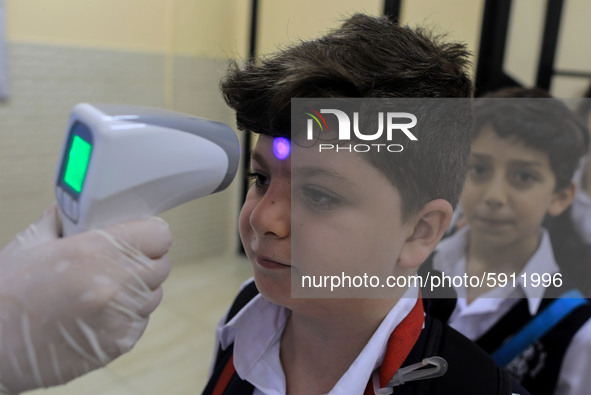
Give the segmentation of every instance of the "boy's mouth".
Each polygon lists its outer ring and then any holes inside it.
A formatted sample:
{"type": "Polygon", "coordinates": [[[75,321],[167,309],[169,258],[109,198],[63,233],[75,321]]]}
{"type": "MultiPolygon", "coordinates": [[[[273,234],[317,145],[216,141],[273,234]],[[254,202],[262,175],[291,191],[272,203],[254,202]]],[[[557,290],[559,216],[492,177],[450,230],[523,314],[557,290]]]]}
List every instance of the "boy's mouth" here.
{"type": "Polygon", "coordinates": [[[291,265],[284,263],[268,258],[267,259],[267,255],[259,253],[260,252],[253,251],[254,259],[258,265],[268,269],[283,269],[288,268],[288,270],[291,266],[291,265]]]}
{"type": "Polygon", "coordinates": [[[513,222],[512,221],[507,219],[502,219],[486,217],[476,217],[476,220],[480,222],[485,225],[492,227],[500,227],[504,226],[509,225],[513,222]]]}

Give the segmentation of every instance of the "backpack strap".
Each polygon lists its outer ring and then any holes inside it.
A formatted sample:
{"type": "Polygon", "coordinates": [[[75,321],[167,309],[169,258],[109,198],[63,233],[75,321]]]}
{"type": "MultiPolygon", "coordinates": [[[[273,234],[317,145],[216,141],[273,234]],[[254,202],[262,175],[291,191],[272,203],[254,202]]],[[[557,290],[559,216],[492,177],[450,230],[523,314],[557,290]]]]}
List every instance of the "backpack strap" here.
{"type": "MultiPolygon", "coordinates": [[[[252,394],[254,387],[248,382],[241,380],[233,368],[233,344],[224,350],[219,345],[216,355],[213,371],[208,383],[202,394],[204,395],[233,394],[252,394]]],[[[259,293],[253,280],[241,290],[232,304],[225,319],[226,324],[249,302],[259,293]]]]}
{"type": "Polygon", "coordinates": [[[588,302],[578,290],[570,290],[561,295],[560,298],[555,300],[550,304],[541,312],[530,320],[523,328],[491,354],[496,363],[500,366],[505,366],[537,340],[553,328],[578,307],[588,302]]]}
{"type": "Polygon", "coordinates": [[[254,279],[242,289],[237,296],[229,310],[226,318],[225,323],[227,323],[251,300],[256,296],[259,292],[254,281],[254,279]]]}
{"type": "MultiPolygon", "coordinates": [[[[242,289],[236,297],[228,311],[224,324],[226,324],[259,293],[254,280],[253,280],[242,289]]],[[[216,365],[219,363],[220,357],[224,350],[223,351],[220,344],[216,356],[216,365]]]]}
{"type": "Polygon", "coordinates": [[[425,311],[442,322],[446,323],[456,307],[457,301],[457,293],[451,285],[449,287],[443,279],[443,273],[433,268],[433,262],[436,252],[433,252],[420,267],[418,273],[423,279],[423,287],[420,289],[423,296],[425,311]],[[429,279],[433,280],[434,277],[439,277],[441,286],[432,288],[430,285],[429,279]]]}
{"type": "Polygon", "coordinates": [[[448,370],[444,376],[416,383],[414,395],[439,395],[472,393],[482,395],[508,395],[513,393],[528,394],[528,392],[512,381],[509,375],[498,367],[491,358],[472,342],[450,327],[433,317],[427,316],[426,327],[428,331],[422,357],[440,356],[448,362],[448,370]]]}

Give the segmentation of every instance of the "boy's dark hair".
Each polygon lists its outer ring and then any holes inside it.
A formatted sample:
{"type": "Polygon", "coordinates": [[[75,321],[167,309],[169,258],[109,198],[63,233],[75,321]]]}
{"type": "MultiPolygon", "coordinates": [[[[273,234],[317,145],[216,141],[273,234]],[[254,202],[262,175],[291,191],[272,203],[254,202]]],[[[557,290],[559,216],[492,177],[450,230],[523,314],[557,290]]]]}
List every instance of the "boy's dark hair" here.
{"type": "Polygon", "coordinates": [[[536,88],[506,88],[477,99],[474,108],[475,120],[473,140],[477,137],[486,125],[490,125],[498,136],[504,138],[514,138],[522,142],[527,146],[543,152],[548,155],[550,166],[556,178],[556,190],[562,189],[570,184],[575,170],[579,164],[579,160],[586,151],[586,139],[585,130],[572,111],[568,109],[562,101],[555,99],[547,92],[536,88]]]}
{"type": "MultiPolygon", "coordinates": [[[[274,137],[281,136],[291,137],[290,126],[290,99],[295,98],[468,98],[472,96],[473,86],[467,71],[469,54],[462,43],[445,43],[424,30],[401,27],[387,18],[356,14],[345,21],[341,27],[316,40],[302,42],[259,61],[250,61],[242,69],[234,62],[220,85],[227,104],[235,110],[238,128],[274,137]]],[[[362,155],[387,176],[401,193],[403,215],[408,216],[432,199],[443,198],[455,205],[463,185],[470,142],[469,138],[471,122],[468,115],[461,119],[453,118],[444,133],[434,133],[442,127],[432,118],[433,128],[423,123],[424,134],[417,135],[419,142],[404,147],[404,155],[394,154],[362,155]]]]}

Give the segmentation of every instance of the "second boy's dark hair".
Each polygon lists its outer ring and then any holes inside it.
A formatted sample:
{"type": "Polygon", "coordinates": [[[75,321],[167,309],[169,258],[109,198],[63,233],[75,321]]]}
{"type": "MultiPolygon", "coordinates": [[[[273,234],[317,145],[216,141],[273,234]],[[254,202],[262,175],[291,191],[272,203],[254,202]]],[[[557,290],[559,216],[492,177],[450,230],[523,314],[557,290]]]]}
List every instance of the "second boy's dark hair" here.
{"type": "MultiPolygon", "coordinates": [[[[401,27],[385,17],[373,17],[357,14],[344,22],[341,27],[316,40],[303,42],[284,49],[270,57],[257,61],[248,62],[243,68],[234,63],[220,84],[225,100],[235,111],[238,128],[274,137],[281,136],[291,137],[290,124],[290,99],[295,98],[450,98],[470,98],[474,90],[467,71],[469,55],[463,44],[445,43],[423,30],[401,27]]],[[[441,133],[441,120],[434,116],[429,124],[422,124],[419,140],[404,147],[404,154],[392,154],[362,155],[376,167],[381,170],[398,189],[402,197],[403,215],[410,215],[430,200],[442,198],[455,205],[463,185],[470,144],[470,116],[449,119],[445,133],[441,133]]]]}
{"type": "Polygon", "coordinates": [[[475,119],[474,138],[478,136],[486,125],[490,125],[498,136],[504,138],[514,138],[522,142],[527,146],[547,154],[551,168],[556,178],[556,190],[569,186],[580,159],[585,152],[587,140],[583,126],[572,111],[568,109],[562,101],[552,98],[546,91],[534,88],[505,88],[476,100],[474,108],[475,119]]]}

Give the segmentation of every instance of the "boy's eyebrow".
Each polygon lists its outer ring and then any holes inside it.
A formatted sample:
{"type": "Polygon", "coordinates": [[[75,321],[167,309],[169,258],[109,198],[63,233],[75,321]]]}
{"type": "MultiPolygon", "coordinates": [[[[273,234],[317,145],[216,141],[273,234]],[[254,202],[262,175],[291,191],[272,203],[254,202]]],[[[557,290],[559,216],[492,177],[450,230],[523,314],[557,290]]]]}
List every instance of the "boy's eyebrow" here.
{"type": "MultiPolygon", "coordinates": [[[[509,163],[513,165],[524,166],[529,166],[531,167],[542,166],[541,162],[534,160],[530,160],[517,159],[509,161],[511,162],[509,163]]],[[[490,155],[472,152],[471,155],[477,159],[482,160],[489,160],[491,159],[490,155]]]]}
{"type": "Polygon", "coordinates": [[[348,178],[341,174],[325,167],[309,166],[304,166],[300,167],[294,167],[292,170],[292,176],[306,177],[310,177],[317,176],[334,178],[340,181],[348,184],[352,184],[352,181],[348,178]]]}
{"type": "MultiPolygon", "coordinates": [[[[311,166],[293,167],[292,165],[292,176],[308,177],[317,176],[321,176],[334,178],[348,184],[353,184],[351,180],[343,175],[325,167],[311,166]]],[[[257,151],[253,151],[251,155],[251,161],[255,161],[264,167],[268,166],[267,162],[265,158],[261,153],[257,151]]]]}
{"type": "Polygon", "coordinates": [[[251,154],[250,161],[252,163],[254,161],[258,163],[264,167],[268,167],[267,161],[261,153],[257,151],[253,151],[251,154]]]}
{"type": "MultiPolygon", "coordinates": [[[[256,150],[252,152],[250,159],[250,167],[252,170],[252,162],[255,162],[260,166],[267,171],[270,171],[270,167],[269,163],[265,157],[260,152],[256,150]]],[[[284,174],[289,177],[291,177],[290,172],[290,168],[288,167],[286,168],[282,168],[281,171],[284,174]]]]}
{"type": "Polygon", "coordinates": [[[513,165],[526,166],[534,167],[539,166],[543,166],[541,165],[543,164],[538,161],[531,161],[516,159],[518,160],[513,160],[509,162],[513,165]]]}
{"type": "Polygon", "coordinates": [[[470,155],[471,157],[475,157],[477,159],[486,160],[490,159],[490,155],[485,154],[481,154],[473,152],[471,152],[470,155]]]}

